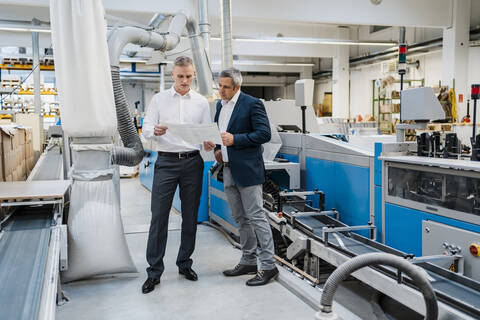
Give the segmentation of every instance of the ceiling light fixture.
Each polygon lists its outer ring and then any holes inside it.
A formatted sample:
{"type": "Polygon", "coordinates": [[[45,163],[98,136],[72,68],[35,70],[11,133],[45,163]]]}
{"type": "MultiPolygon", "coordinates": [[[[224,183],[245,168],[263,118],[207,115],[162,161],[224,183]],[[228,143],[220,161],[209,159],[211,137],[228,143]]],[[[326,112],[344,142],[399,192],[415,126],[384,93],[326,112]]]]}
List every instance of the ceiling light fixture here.
{"type": "Polygon", "coordinates": [[[0,25],[0,31],[5,31],[24,32],[34,32],[45,33],[49,33],[51,32],[50,28],[44,28],[36,26],[37,27],[31,27],[6,25],[0,25]]]}
{"type": "MultiPolygon", "coordinates": [[[[278,38],[258,38],[238,37],[233,38],[234,41],[243,42],[271,43],[294,44],[313,44],[336,45],[350,45],[373,46],[386,46],[390,47],[398,45],[397,43],[392,41],[372,41],[350,40],[337,39],[319,38],[284,38],[286,37],[278,38]]],[[[222,40],[218,37],[212,37],[211,40],[219,41],[222,40]]]]}

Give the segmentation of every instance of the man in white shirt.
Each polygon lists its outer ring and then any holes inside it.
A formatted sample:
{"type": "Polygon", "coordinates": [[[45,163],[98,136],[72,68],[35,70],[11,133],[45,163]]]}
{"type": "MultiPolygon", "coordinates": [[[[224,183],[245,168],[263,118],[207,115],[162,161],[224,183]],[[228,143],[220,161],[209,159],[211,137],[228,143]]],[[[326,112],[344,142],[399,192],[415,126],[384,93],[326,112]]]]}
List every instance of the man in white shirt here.
{"type": "Polygon", "coordinates": [[[180,274],[184,275],[188,280],[196,281],[198,277],[191,267],[192,261],[191,256],[194,250],[197,226],[197,217],[201,194],[204,163],[199,153],[200,146],[190,144],[168,132],[168,123],[177,124],[191,124],[210,123],[211,119],[209,105],[207,99],[194,91],[190,87],[195,75],[194,67],[190,58],[182,56],[175,60],[172,76],[175,84],[168,90],[162,91],[153,97],[147,111],[143,124],[143,134],[145,138],[154,140],[158,156],[155,166],[151,205],[152,216],[146,254],[148,264],[147,273],[148,277],[142,287],[142,293],[148,293],[154,290],[155,286],[160,283],[160,278],[164,270],[163,259],[166,247],[168,230],[168,220],[175,191],[178,185],[180,193],[182,219],[181,242],[176,262],[180,274]]]}

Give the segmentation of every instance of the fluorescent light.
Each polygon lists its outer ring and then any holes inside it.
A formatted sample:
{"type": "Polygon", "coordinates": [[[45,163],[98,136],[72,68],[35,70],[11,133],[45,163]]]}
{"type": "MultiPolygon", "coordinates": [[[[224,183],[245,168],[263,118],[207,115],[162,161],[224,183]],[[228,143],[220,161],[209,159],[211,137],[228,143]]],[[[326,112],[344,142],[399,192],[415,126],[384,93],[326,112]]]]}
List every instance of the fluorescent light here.
{"type": "MultiPolygon", "coordinates": [[[[373,46],[387,46],[391,47],[397,45],[397,42],[381,41],[367,41],[347,40],[339,39],[317,38],[256,38],[240,37],[236,37],[232,40],[239,42],[246,42],[269,43],[299,44],[314,44],[337,45],[350,45],[373,46]]],[[[211,37],[211,40],[219,41],[222,39],[218,37],[211,37]]]]}
{"type": "MultiPolygon", "coordinates": [[[[272,62],[252,61],[233,61],[234,66],[235,65],[254,66],[283,66],[304,67],[312,67],[315,65],[312,63],[278,63],[272,62]]],[[[213,60],[212,65],[217,65],[221,64],[221,61],[214,61],[213,60]]]]}
{"type": "Polygon", "coordinates": [[[0,31],[5,31],[24,32],[36,32],[45,33],[49,33],[52,31],[48,28],[36,27],[27,27],[21,26],[23,27],[17,26],[19,27],[15,26],[0,25],[0,31]]]}

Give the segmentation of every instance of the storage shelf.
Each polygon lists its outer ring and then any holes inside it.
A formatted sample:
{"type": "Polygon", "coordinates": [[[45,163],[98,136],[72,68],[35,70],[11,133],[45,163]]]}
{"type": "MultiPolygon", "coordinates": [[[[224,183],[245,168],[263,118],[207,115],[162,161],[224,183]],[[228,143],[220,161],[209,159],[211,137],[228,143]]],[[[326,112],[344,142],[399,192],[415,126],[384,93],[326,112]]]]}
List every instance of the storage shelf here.
{"type": "MultiPolygon", "coordinates": [[[[0,64],[0,69],[13,70],[32,70],[32,65],[13,64],[0,64]]],[[[55,69],[53,65],[40,65],[40,70],[49,71],[54,71],[55,69]]]]}

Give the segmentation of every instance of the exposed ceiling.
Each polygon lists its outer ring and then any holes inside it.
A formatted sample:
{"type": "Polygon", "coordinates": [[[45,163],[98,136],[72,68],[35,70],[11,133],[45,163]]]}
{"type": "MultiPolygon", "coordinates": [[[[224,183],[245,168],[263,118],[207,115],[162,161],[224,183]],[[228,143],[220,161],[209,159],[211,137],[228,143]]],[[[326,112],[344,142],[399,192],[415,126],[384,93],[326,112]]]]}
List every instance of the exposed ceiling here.
{"type": "MultiPolygon", "coordinates": [[[[453,0],[383,0],[376,6],[372,0],[302,0],[293,2],[289,0],[241,0],[232,2],[233,32],[235,38],[271,39],[279,37],[290,38],[338,39],[338,26],[349,26],[349,40],[390,41],[398,41],[398,28],[394,27],[374,33],[370,33],[372,25],[407,26],[407,42],[418,42],[441,35],[442,29],[451,25],[453,0]]],[[[336,44],[326,44],[321,42],[289,43],[235,40],[232,53],[243,62],[242,68],[246,71],[266,71],[268,64],[271,70],[286,68],[302,71],[306,66],[293,64],[304,63],[318,65],[318,58],[327,58],[335,55],[336,44]],[[290,63],[294,66],[284,66],[290,63]]],[[[127,0],[103,0],[109,24],[113,26],[131,24],[142,26],[147,25],[154,14],[158,12],[170,14],[180,11],[196,16],[196,0],[138,0],[134,2],[127,0]]],[[[30,21],[34,18],[44,21],[49,21],[49,0],[0,0],[0,20],[30,21]]],[[[27,33],[0,31],[0,46],[29,46],[32,37],[27,33]]],[[[208,0],[209,17],[213,37],[220,35],[220,0],[208,0]]],[[[352,45],[350,49],[350,55],[355,56],[385,49],[385,47],[352,45]]],[[[472,0],[471,21],[472,26],[480,25],[480,1],[472,0]]],[[[215,68],[220,58],[220,40],[211,40],[212,63],[215,68]]],[[[41,46],[50,47],[49,34],[41,35],[41,46]]],[[[149,50],[130,47],[126,50],[138,51],[138,56],[149,55],[149,50]]],[[[188,49],[188,41],[183,41],[177,52],[188,49]]],[[[166,29],[169,23],[163,23],[161,28],[166,29]]]]}

